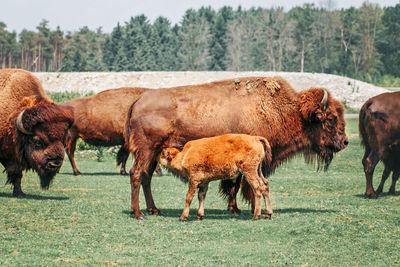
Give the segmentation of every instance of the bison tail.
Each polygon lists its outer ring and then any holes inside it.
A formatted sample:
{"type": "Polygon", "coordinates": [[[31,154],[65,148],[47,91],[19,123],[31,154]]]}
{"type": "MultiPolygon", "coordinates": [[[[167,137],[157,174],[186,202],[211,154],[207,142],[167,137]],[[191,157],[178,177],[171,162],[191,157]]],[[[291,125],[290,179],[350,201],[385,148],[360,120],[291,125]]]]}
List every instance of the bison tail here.
{"type": "Polygon", "coordinates": [[[363,105],[360,111],[359,116],[359,132],[361,143],[364,147],[365,145],[367,140],[366,137],[366,133],[365,124],[370,116],[370,112],[369,107],[372,103],[369,101],[363,105]]]}
{"type": "MultiPolygon", "coordinates": [[[[132,112],[135,104],[140,98],[140,97],[134,101],[131,105],[128,111],[125,123],[125,135],[124,133],[125,144],[129,151],[129,141],[132,130],[130,122],[132,117],[132,112]]],[[[118,161],[118,155],[117,157],[117,163],[118,161]]]]}

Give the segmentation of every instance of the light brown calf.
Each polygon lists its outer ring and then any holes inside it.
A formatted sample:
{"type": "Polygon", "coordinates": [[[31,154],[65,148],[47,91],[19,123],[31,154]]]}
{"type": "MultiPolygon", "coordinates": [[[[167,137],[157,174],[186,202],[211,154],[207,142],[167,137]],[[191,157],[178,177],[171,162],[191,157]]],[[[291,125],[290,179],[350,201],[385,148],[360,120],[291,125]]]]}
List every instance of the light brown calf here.
{"type": "Polygon", "coordinates": [[[271,218],[272,210],[269,194],[269,185],[267,179],[264,178],[261,169],[261,165],[264,160],[269,165],[271,161],[271,149],[269,143],[265,138],[257,136],[251,136],[243,134],[227,134],[225,135],[200,139],[187,142],[181,151],[175,148],[164,148],[158,158],[159,163],[163,165],[178,175],[189,181],[189,188],[186,197],[186,203],[182,214],[179,220],[182,221],[188,217],[190,204],[196,191],[197,187],[199,187],[198,197],[199,201],[199,207],[196,219],[201,219],[204,215],[204,202],[209,182],[214,180],[227,179],[235,180],[242,174],[251,186],[255,195],[255,207],[253,220],[257,220],[261,213],[261,194],[264,198],[267,212],[266,218],[271,218]]]}

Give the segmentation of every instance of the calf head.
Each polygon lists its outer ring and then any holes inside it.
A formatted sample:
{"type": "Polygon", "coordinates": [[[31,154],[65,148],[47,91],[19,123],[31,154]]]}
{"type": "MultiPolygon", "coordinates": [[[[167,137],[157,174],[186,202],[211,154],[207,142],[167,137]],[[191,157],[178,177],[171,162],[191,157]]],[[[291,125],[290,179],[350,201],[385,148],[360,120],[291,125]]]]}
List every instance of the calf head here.
{"type": "Polygon", "coordinates": [[[73,122],[73,113],[71,109],[65,108],[52,103],[46,103],[33,106],[22,111],[18,116],[16,122],[18,145],[19,143],[17,154],[22,162],[26,165],[28,169],[34,169],[39,175],[42,188],[47,189],[54,177],[61,167],[64,157],[64,146],[67,133],[73,122]]]}
{"type": "Polygon", "coordinates": [[[178,149],[174,148],[164,148],[161,152],[158,157],[158,162],[162,165],[166,167],[170,167],[171,163],[171,162],[177,155],[180,151],[178,149]]]}
{"type": "Polygon", "coordinates": [[[303,130],[306,134],[310,142],[310,149],[306,155],[306,159],[311,160],[315,154],[317,156],[318,162],[323,162],[325,165],[325,169],[327,169],[333,157],[334,153],[338,152],[346,147],[348,143],[348,139],[345,133],[344,108],[342,104],[337,100],[331,97],[329,93],[326,89],[316,88],[311,88],[301,92],[299,99],[299,105],[303,126],[303,130]]]}

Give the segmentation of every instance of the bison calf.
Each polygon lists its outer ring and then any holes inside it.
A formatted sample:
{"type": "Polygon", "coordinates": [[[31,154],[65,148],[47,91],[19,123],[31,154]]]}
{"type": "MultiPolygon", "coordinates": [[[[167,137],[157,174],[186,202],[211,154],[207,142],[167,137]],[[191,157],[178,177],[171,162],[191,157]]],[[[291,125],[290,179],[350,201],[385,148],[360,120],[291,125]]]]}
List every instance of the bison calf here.
{"type": "Polygon", "coordinates": [[[382,191],[385,181],[393,170],[392,180],[392,184],[389,190],[389,194],[394,194],[396,182],[400,175],[400,113],[399,109],[400,101],[400,92],[381,94],[370,99],[364,104],[360,111],[359,118],[359,129],[362,142],[365,148],[365,153],[362,161],[366,178],[366,188],[365,195],[372,198],[377,198],[382,191]],[[385,167],[382,175],[382,179],[376,193],[372,184],[374,171],[375,167],[381,159],[385,167]]]}
{"type": "Polygon", "coordinates": [[[189,207],[198,186],[199,188],[198,196],[199,202],[199,207],[196,219],[201,219],[204,215],[204,202],[209,182],[214,180],[227,179],[235,180],[242,174],[251,186],[255,194],[255,207],[253,220],[257,220],[261,213],[261,194],[264,198],[267,212],[266,218],[270,218],[272,211],[269,195],[269,185],[267,180],[263,176],[261,169],[262,162],[264,161],[269,165],[271,161],[271,149],[269,143],[265,138],[257,136],[251,136],[243,134],[228,134],[224,135],[190,141],[184,145],[182,152],[175,148],[164,148],[159,156],[159,163],[163,165],[185,179],[189,181],[189,188],[186,197],[186,203],[182,214],[179,220],[183,221],[189,216],[189,207]]]}

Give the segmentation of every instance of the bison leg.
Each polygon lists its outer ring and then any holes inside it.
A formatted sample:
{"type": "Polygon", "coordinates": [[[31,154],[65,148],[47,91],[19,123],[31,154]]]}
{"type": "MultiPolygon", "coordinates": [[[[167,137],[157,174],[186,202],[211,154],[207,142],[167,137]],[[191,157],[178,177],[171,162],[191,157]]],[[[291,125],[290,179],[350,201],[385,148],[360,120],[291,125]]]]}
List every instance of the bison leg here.
{"type": "Polygon", "coordinates": [[[129,151],[122,145],[117,154],[117,166],[121,164],[120,173],[122,175],[127,175],[126,168],[126,163],[129,157],[129,151]]]}
{"type": "Polygon", "coordinates": [[[240,214],[241,212],[239,208],[238,210],[237,204],[236,197],[240,187],[241,181],[241,177],[237,177],[236,181],[230,180],[222,180],[220,184],[220,193],[228,198],[228,208],[226,208],[234,214],[240,214]]]}
{"type": "Polygon", "coordinates": [[[382,176],[381,181],[376,191],[376,194],[379,195],[383,190],[383,189],[385,182],[390,174],[391,170],[391,169],[385,166],[382,176]]]}
{"type": "Polygon", "coordinates": [[[368,197],[373,198],[377,198],[377,195],[373,187],[373,176],[374,170],[379,160],[378,156],[373,152],[366,151],[365,153],[362,161],[366,178],[366,188],[365,195],[368,197]]]}
{"type": "Polygon", "coordinates": [[[158,176],[163,176],[163,173],[161,168],[159,164],[157,164],[156,167],[155,172],[156,172],[158,176]]]}
{"type": "Polygon", "coordinates": [[[74,175],[76,176],[81,175],[81,173],[78,169],[75,162],[74,157],[74,153],[76,148],[76,144],[78,139],[78,136],[76,130],[72,129],[68,132],[68,135],[66,143],[66,152],[72,167],[74,175]]]}
{"type": "Polygon", "coordinates": [[[199,188],[198,194],[199,206],[196,219],[199,220],[203,219],[204,215],[204,204],[206,195],[208,188],[208,182],[206,185],[202,186],[199,187],[199,188]]]}
{"type": "Polygon", "coordinates": [[[388,193],[394,195],[395,193],[395,186],[398,179],[400,175],[400,169],[398,169],[394,171],[392,175],[392,183],[388,193]]]}
{"type": "Polygon", "coordinates": [[[144,192],[146,198],[147,208],[152,208],[152,211],[158,211],[155,207],[154,203],[152,199],[150,187],[151,181],[151,176],[153,171],[155,167],[154,160],[152,160],[153,156],[152,152],[147,152],[147,154],[141,153],[139,152],[135,157],[134,165],[130,170],[131,194],[131,206],[130,213],[134,214],[135,218],[141,220],[146,219],[144,215],[140,210],[139,201],[140,185],[142,184],[144,192]]]}
{"type": "Polygon", "coordinates": [[[161,215],[161,214],[160,210],[156,208],[152,195],[151,190],[151,182],[152,176],[157,165],[157,161],[153,160],[152,160],[148,169],[147,173],[142,180],[142,185],[146,202],[147,209],[146,210],[152,214],[155,215],[161,215]]]}
{"type": "Polygon", "coordinates": [[[22,190],[21,185],[22,176],[22,172],[20,173],[8,174],[8,181],[10,181],[13,185],[13,197],[23,198],[27,196],[26,195],[22,190]]]}

